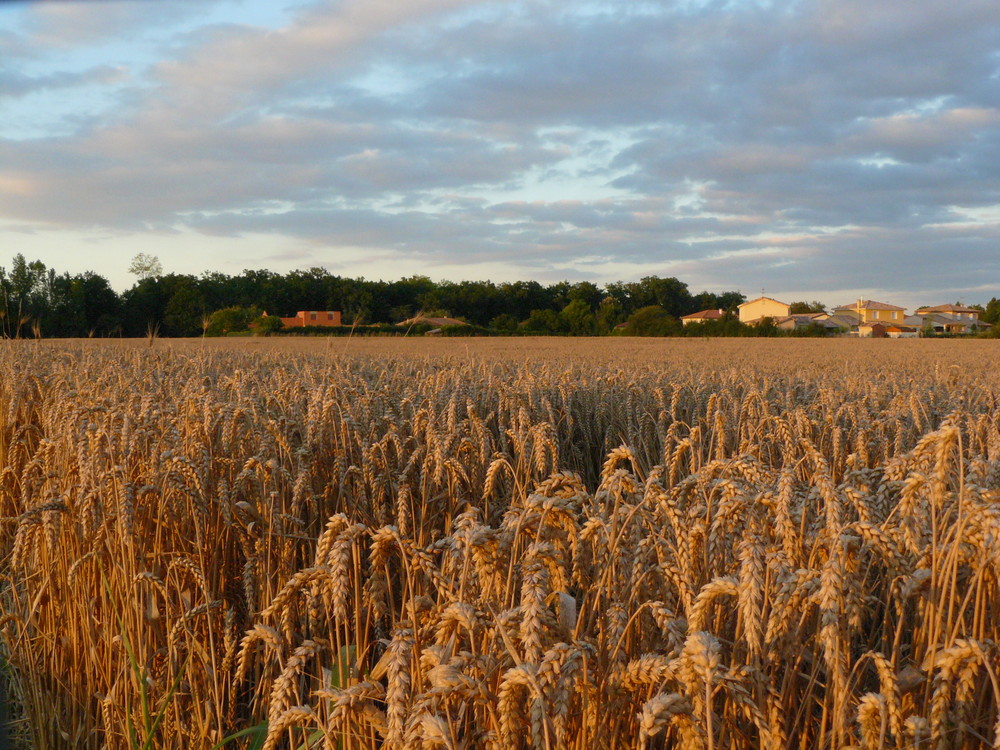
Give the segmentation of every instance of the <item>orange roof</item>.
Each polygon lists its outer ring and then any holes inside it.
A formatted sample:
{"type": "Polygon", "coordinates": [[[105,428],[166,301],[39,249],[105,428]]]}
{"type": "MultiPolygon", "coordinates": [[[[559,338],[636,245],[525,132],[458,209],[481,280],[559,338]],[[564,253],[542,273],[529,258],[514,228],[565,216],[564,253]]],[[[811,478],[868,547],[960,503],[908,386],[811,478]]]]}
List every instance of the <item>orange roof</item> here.
{"type": "Polygon", "coordinates": [[[921,307],[916,310],[917,314],[927,313],[942,312],[967,313],[976,313],[981,312],[980,310],[960,305],[948,304],[942,305],[921,307]]]}
{"type": "Polygon", "coordinates": [[[724,315],[724,311],[720,309],[711,309],[707,310],[704,310],[680,317],[683,321],[685,319],[696,320],[720,319],[724,315]]]}
{"type": "Polygon", "coordinates": [[[750,300],[739,305],[738,307],[742,307],[757,302],[764,300],[774,302],[781,305],[788,306],[787,304],[779,301],[773,298],[763,296],[757,298],[753,300],[750,300]]]}
{"type": "Polygon", "coordinates": [[[855,310],[859,309],[870,310],[888,310],[903,311],[905,308],[892,305],[887,303],[883,303],[870,300],[858,301],[857,302],[839,306],[833,309],[838,310],[855,310]]]}

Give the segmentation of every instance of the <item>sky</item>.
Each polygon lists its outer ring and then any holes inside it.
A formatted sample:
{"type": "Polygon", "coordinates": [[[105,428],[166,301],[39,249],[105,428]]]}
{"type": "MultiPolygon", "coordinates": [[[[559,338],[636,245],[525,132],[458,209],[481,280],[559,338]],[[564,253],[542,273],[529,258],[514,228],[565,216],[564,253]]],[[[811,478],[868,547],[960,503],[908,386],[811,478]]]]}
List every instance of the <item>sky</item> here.
{"type": "Polygon", "coordinates": [[[995,0],[525,0],[102,0],[0,2],[0,266],[19,253],[65,272],[97,271],[121,291],[132,285],[127,266],[137,252],[158,256],[168,273],[323,267],[338,275],[390,280],[416,274],[445,279],[612,281],[674,275],[692,288],[842,304],[862,296],[905,306],[984,301],[1000,294],[1000,3],[995,0]]]}

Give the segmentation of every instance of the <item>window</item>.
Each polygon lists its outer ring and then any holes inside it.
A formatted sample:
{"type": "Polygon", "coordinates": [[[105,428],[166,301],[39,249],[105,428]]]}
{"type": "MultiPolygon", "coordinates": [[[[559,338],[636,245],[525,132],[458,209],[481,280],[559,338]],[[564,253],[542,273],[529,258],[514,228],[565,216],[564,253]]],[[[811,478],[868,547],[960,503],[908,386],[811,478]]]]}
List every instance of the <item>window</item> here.
{"type": "Polygon", "coordinates": [[[314,321],[317,319],[317,313],[315,312],[311,312],[310,314],[310,318],[313,322],[314,321]]]}
{"type": "Polygon", "coordinates": [[[892,311],[892,316],[891,316],[893,320],[896,320],[898,316],[898,311],[892,311]]]}
{"type": "Polygon", "coordinates": [[[332,312],[327,312],[327,319],[328,321],[332,321],[334,318],[334,316],[332,312]]]}

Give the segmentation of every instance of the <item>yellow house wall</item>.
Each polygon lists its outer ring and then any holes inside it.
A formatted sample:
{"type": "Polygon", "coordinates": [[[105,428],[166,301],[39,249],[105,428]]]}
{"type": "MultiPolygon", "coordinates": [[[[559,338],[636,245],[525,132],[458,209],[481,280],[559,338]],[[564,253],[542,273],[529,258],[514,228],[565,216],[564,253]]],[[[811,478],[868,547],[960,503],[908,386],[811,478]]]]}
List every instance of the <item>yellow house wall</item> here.
{"type": "Polygon", "coordinates": [[[739,318],[741,322],[747,323],[765,317],[779,318],[789,315],[789,305],[771,300],[764,299],[751,302],[739,308],[739,318]]]}
{"type": "Polygon", "coordinates": [[[862,309],[862,313],[864,322],[868,322],[873,321],[890,323],[894,322],[901,323],[904,317],[904,311],[874,310],[868,310],[862,309]],[[895,312],[896,317],[892,317],[895,312]]]}
{"type": "Polygon", "coordinates": [[[901,324],[905,316],[905,311],[900,310],[894,311],[887,310],[859,309],[852,307],[846,309],[855,314],[860,313],[860,322],[864,323],[871,322],[895,323],[901,324]]]}

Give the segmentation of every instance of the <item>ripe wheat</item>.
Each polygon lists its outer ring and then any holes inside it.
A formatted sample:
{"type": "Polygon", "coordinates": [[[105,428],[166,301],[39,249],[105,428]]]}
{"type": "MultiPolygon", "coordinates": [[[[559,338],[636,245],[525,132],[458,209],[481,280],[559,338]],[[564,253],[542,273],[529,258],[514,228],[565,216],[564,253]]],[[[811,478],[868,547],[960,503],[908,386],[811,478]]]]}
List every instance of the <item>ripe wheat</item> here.
{"type": "Polygon", "coordinates": [[[433,342],[344,341],[338,350],[285,341],[231,345],[1,342],[0,365],[0,637],[21,741],[37,748],[211,748],[231,734],[256,726],[264,747],[425,748],[605,747],[776,748],[1000,748],[1000,387],[990,342],[606,341],[587,354],[573,341],[433,342]]]}

